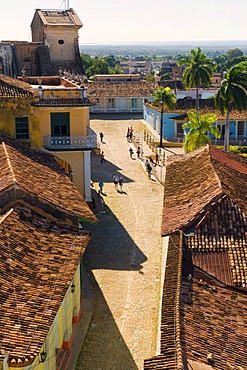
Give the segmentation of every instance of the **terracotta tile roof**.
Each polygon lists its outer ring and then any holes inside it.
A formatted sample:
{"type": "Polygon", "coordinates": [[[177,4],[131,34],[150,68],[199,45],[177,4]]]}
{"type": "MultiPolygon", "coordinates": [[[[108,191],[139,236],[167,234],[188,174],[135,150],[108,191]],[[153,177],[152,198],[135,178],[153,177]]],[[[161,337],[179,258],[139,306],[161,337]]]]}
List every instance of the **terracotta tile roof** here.
{"type": "Polygon", "coordinates": [[[144,370],[164,369],[171,370],[175,369],[178,370],[183,369],[183,358],[182,349],[180,341],[181,334],[180,329],[180,302],[181,286],[182,264],[182,234],[177,233],[170,236],[169,240],[166,264],[164,286],[163,290],[162,305],[161,333],[160,354],[150,359],[144,360],[144,370]]]}
{"type": "Polygon", "coordinates": [[[96,218],[75,186],[65,174],[53,156],[23,146],[14,140],[2,135],[0,138],[1,143],[0,148],[0,196],[1,194],[0,204],[3,208],[11,200],[20,199],[24,199],[29,203],[35,206],[41,207],[45,212],[52,213],[54,217],[75,222],[80,217],[92,221],[96,221],[96,218]]]}
{"type": "Polygon", "coordinates": [[[207,211],[211,209],[220,198],[226,195],[241,208],[243,212],[247,213],[247,195],[246,191],[247,177],[246,173],[247,163],[246,159],[235,154],[222,152],[218,149],[207,146],[182,156],[169,157],[166,175],[162,228],[162,234],[167,235],[178,229],[182,229],[195,222],[195,220],[201,218],[207,211]]]}
{"type": "Polygon", "coordinates": [[[198,369],[210,364],[209,353],[213,358],[212,368],[219,370],[247,369],[246,345],[247,341],[247,297],[246,293],[247,275],[247,258],[246,183],[246,160],[240,156],[222,152],[212,147],[207,146],[187,155],[171,158],[167,168],[165,187],[165,201],[162,231],[166,234],[170,234],[165,272],[162,305],[161,330],[161,354],[144,362],[144,370],[172,369],[186,369],[188,360],[194,361],[198,369]],[[172,231],[180,229],[180,235],[172,231]],[[181,286],[181,274],[183,270],[183,278],[181,286]]]}
{"type": "Polygon", "coordinates": [[[157,90],[158,86],[156,82],[122,82],[116,83],[108,82],[110,83],[105,82],[99,83],[94,82],[88,86],[88,95],[96,98],[103,97],[146,97],[150,96],[153,91],[157,90]]]}
{"type": "Polygon", "coordinates": [[[22,81],[15,79],[11,78],[11,77],[0,74],[0,98],[7,97],[33,97],[33,93],[30,85],[22,81]]]}
{"type": "Polygon", "coordinates": [[[81,232],[76,228],[55,223],[48,218],[44,217],[30,209],[28,205],[17,204],[9,212],[0,216],[0,327],[0,360],[4,357],[5,353],[9,353],[9,364],[29,365],[38,354],[70,285],[74,274],[79,264],[80,259],[90,239],[90,235],[85,232],[81,232]]]}
{"type": "Polygon", "coordinates": [[[200,226],[195,226],[193,235],[184,238],[184,248],[191,250],[193,264],[202,268],[226,284],[247,288],[247,222],[245,213],[240,210],[228,197],[225,197],[199,222],[200,226]]]}
{"type": "Polygon", "coordinates": [[[95,102],[93,99],[91,100],[88,98],[81,99],[79,98],[71,98],[67,99],[63,98],[57,98],[53,99],[43,99],[35,100],[35,101],[31,103],[31,105],[36,106],[50,107],[63,106],[90,106],[95,104],[95,102]]]}
{"type": "MultiPolygon", "coordinates": [[[[170,110],[164,109],[164,114],[169,113],[185,114],[184,119],[188,118],[187,117],[187,112],[192,109],[195,109],[196,103],[195,104],[195,99],[178,99],[177,101],[176,108],[172,110],[170,110]]],[[[226,115],[222,115],[215,107],[215,105],[213,99],[203,99],[201,100],[200,101],[200,113],[203,114],[208,113],[212,113],[216,114],[218,120],[224,120],[226,119],[226,115]]],[[[230,119],[233,120],[247,120],[247,111],[245,110],[241,112],[238,111],[234,109],[230,112],[230,119]]],[[[161,111],[161,107],[156,107],[151,104],[148,102],[146,102],[145,105],[159,112],[161,111]]]]}
{"type": "Polygon", "coordinates": [[[208,354],[211,353],[214,361],[212,365],[213,369],[217,370],[242,369],[247,369],[246,342],[247,344],[247,313],[246,309],[247,305],[247,295],[236,290],[225,287],[212,285],[211,278],[204,272],[194,267],[194,278],[190,281],[184,278],[182,286],[181,322],[182,326],[182,332],[181,341],[183,348],[183,352],[187,358],[206,364],[208,354]]]}

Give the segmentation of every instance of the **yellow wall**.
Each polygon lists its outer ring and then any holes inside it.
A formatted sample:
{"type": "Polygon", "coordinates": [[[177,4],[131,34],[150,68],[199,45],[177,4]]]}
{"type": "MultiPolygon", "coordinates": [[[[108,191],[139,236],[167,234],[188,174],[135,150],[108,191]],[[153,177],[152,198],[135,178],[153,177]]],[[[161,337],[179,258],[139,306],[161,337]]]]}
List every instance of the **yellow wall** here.
{"type": "Polygon", "coordinates": [[[66,160],[64,161],[68,162],[72,169],[72,180],[75,185],[81,194],[84,195],[85,191],[84,186],[84,180],[83,182],[84,176],[84,155],[82,151],[72,151],[68,152],[56,152],[52,154],[54,154],[61,159],[66,160]]]}
{"type": "Polygon", "coordinates": [[[87,126],[89,122],[89,111],[88,107],[82,107],[78,108],[70,107],[61,107],[57,108],[47,107],[35,107],[34,111],[37,116],[40,123],[40,127],[42,138],[47,135],[51,135],[51,130],[50,113],[60,113],[70,112],[70,136],[87,136],[87,126]]]}
{"type": "Polygon", "coordinates": [[[15,117],[22,116],[29,116],[29,131],[31,143],[31,146],[35,148],[40,148],[43,141],[43,139],[41,135],[40,124],[37,116],[34,115],[32,107],[30,105],[30,99],[26,98],[0,98],[0,130],[10,136],[15,138],[15,117]]]}
{"type": "Polygon", "coordinates": [[[80,282],[80,264],[75,273],[73,280],[75,287],[74,293],[71,292],[71,284],[67,291],[64,299],[60,307],[43,345],[40,352],[45,351],[47,355],[45,363],[39,363],[40,356],[38,356],[32,364],[24,367],[12,367],[9,365],[9,370],[43,370],[47,369],[52,370],[56,370],[56,349],[61,349],[61,348],[65,339],[70,339],[72,332],[72,319],[75,312],[79,313],[80,309],[80,293],[81,289],[80,282]],[[68,337],[64,334],[68,332],[68,337]]]}

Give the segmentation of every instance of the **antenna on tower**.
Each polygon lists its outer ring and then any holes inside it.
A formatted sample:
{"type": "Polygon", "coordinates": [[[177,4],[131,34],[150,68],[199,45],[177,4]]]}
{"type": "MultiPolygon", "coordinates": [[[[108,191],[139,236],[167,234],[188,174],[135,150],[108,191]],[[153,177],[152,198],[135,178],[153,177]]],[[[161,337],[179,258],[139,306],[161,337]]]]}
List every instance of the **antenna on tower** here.
{"type": "Polygon", "coordinates": [[[63,0],[63,2],[65,5],[65,10],[68,10],[69,8],[69,0],[63,0]]]}

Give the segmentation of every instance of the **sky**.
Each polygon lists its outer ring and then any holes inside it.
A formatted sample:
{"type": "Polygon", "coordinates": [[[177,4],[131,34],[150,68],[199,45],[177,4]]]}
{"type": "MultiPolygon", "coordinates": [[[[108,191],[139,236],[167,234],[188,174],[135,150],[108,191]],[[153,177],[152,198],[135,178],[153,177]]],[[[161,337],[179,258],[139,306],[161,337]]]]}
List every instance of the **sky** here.
{"type": "Polygon", "coordinates": [[[162,42],[204,40],[247,40],[246,24],[247,0],[156,0],[152,1],[148,0],[65,0],[11,0],[1,1],[0,41],[11,40],[32,41],[30,25],[34,15],[35,9],[63,9],[67,6],[75,10],[83,24],[82,28],[79,32],[79,44],[120,44],[154,42],[162,42]]]}

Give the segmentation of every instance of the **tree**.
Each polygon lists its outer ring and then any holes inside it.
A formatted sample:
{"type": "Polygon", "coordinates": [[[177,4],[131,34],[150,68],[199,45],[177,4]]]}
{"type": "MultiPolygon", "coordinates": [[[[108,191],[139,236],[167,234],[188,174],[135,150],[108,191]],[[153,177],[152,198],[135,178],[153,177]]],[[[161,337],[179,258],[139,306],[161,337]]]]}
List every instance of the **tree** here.
{"type": "Polygon", "coordinates": [[[110,70],[110,73],[113,74],[122,74],[123,72],[119,65],[117,65],[113,68],[115,69],[110,70]]]}
{"type": "Polygon", "coordinates": [[[243,53],[240,49],[236,48],[234,49],[227,50],[229,51],[226,54],[227,59],[229,60],[233,59],[237,57],[243,57],[243,53]]]}
{"type": "Polygon", "coordinates": [[[196,110],[199,110],[199,87],[202,85],[206,86],[210,86],[211,82],[211,78],[215,67],[214,60],[210,59],[203,53],[202,54],[201,47],[197,49],[192,49],[189,56],[183,59],[180,59],[179,64],[183,64],[187,66],[184,71],[183,76],[183,82],[188,89],[195,87],[196,89],[196,110]]]}
{"type": "Polygon", "coordinates": [[[103,58],[95,58],[92,65],[86,70],[86,73],[88,77],[92,76],[96,74],[110,74],[110,70],[108,62],[103,58]]]}
{"type": "Polygon", "coordinates": [[[176,102],[176,96],[173,92],[169,87],[165,87],[160,86],[157,91],[156,91],[152,94],[155,98],[153,102],[152,101],[152,105],[157,106],[161,106],[161,110],[160,129],[160,147],[162,147],[163,131],[163,116],[164,108],[166,108],[169,110],[175,108],[176,102]]]}
{"type": "Polygon", "coordinates": [[[185,137],[183,145],[185,152],[189,152],[207,144],[210,144],[210,138],[208,135],[209,133],[213,135],[217,138],[220,138],[220,131],[215,125],[217,118],[216,114],[209,113],[203,114],[196,110],[192,110],[188,112],[188,117],[186,121],[183,125],[183,129],[189,129],[188,133],[185,137]]]}
{"type": "Polygon", "coordinates": [[[229,150],[229,142],[230,120],[230,113],[234,108],[240,112],[243,110],[247,109],[247,62],[242,62],[236,65],[235,65],[225,72],[224,78],[221,83],[220,87],[216,95],[215,103],[217,107],[223,115],[226,114],[225,138],[224,143],[224,149],[227,153],[229,150]]]}
{"type": "Polygon", "coordinates": [[[93,64],[93,60],[90,56],[90,55],[82,53],[80,54],[82,61],[85,71],[93,64]]]}
{"type": "Polygon", "coordinates": [[[145,77],[145,80],[149,82],[151,82],[155,80],[155,71],[151,71],[149,75],[148,73],[145,77]]]}

